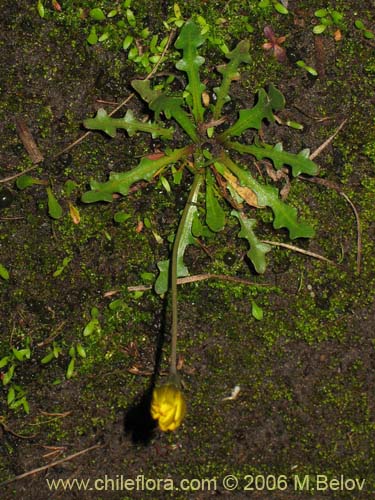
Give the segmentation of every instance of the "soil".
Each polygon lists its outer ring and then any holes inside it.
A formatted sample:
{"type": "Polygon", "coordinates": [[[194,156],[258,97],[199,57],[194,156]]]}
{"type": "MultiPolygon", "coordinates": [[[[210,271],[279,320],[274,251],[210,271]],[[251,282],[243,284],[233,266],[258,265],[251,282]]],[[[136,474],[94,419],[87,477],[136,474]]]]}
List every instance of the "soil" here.
{"type": "MultiPolygon", "coordinates": [[[[278,124],[265,124],[262,132],[269,143],[282,142],[286,151],[315,150],[346,120],[339,133],[316,158],[321,184],[293,178],[287,201],[317,230],[314,239],[290,242],[286,232],[273,230],[268,211],[259,211],[259,233],[263,239],[289,243],[332,260],[334,264],[278,246],[270,252],[266,272],[259,277],[246,260],[247,247],[234,222],[203,246],[189,246],[186,260],[191,274],[216,273],[252,281],[255,286],[214,279],[182,285],[179,289],[179,355],[189,413],[175,433],[161,433],[149,415],[150,394],[157,370],[162,381],[168,365],[170,314],[169,297],[159,298],[152,290],[134,294],[128,286],[151,285],[157,274],[156,262],[169,256],[168,236],[175,231],[187,188],[172,185],[171,195],[156,181],[108,204],[83,204],[80,199],[91,178],[105,180],[110,172],[134,167],[141,156],[156,152],[163,144],[139,133],[131,138],[119,133],[114,140],[94,132],[72,148],[65,149],[85,133],[81,122],[102,105],[109,111],[131,94],[130,80],[145,77],[144,70],[127,59],[126,52],[100,43],[91,46],[86,43],[90,22],[78,19],[76,2],[61,2],[61,15],[46,1],[46,17],[39,17],[35,2],[16,0],[2,7],[0,38],[0,137],[0,262],[9,272],[9,279],[1,279],[0,360],[7,356],[17,365],[11,383],[3,385],[0,395],[0,490],[2,499],[118,499],[153,498],[204,499],[213,497],[267,499],[369,499],[375,495],[375,251],[375,68],[374,43],[353,26],[358,18],[375,30],[374,2],[350,0],[325,3],[345,14],[340,40],[335,40],[332,26],[319,36],[312,33],[318,1],[289,1],[289,16],[272,9],[244,8],[241,2],[196,1],[182,6],[185,19],[196,12],[209,21],[222,14],[227,45],[250,36],[252,60],[235,83],[228,115],[253,104],[256,90],[271,82],[285,94],[286,106],[278,118],[303,124],[303,131],[278,124]],[[18,190],[14,176],[31,168],[27,173],[51,186],[65,213],[59,220],[49,216],[45,183],[18,190]],[[277,36],[286,35],[286,63],[280,63],[262,49],[264,25],[271,24],[277,36]],[[21,119],[27,126],[45,160],[35,165],[16,131],[21,119]],[[50,491],[47,481],[73,479],[91,480],[90,485],[50,491]],[[30,411],[6,405],[12,384],[20,401],[24,390],[30,411]],[[30,345],[31,356],[23,361],[12,359],[12,348],[20,350],[30,345]],[[84,327],[91,321],[96,307],[100,326],[84,337],[84,327]],[[182,479],[193,480],[189,491],[169,490],[172,480],[177,489],[182,479]],[[318,71],[317,78],[295,65],[301,59],[318,71]],[[223,481],[228,474],[238,477],[238,486],[231,491],[223,481]],[[256,320],[251,313],[254,300],[263,310],[263,320],[256,320]],[[69,214],[71,204],[79,210],[81,221],[76,225],[69,214]],[[356,207],[360,223],[360,245],[356,217],[343,192],[356,207]],[[124,223],[113,222],[116,212],[130,214],[124,223]],[[60,355],[46,364],[41,361],[53,349],[60,355]],[[245,30],[244,15],[255,29],[251,36],[245,30]],[[73,377],[67,378],[68,364],[75,358],[73,377]],[[77,344],[83,345],[86,357],[77,355],[77,344]],[[241,389],[235,398],[228,399],[236,385],[241,389]],[[17,476],[50,465],[23,478],[17,476]],[[66,181],[76,183],[70,194],[66,181]],[[152,230],[164,240],[159,244],[152,230]]],[[[162,2],[155,6],[140,1],[134,10],[151,30],[166,36],[162,21],[173,15],[173,2],[162,2]]],[[[208,89],[217,85],[216,65],[223,61],[218,47],[207,45],[203,70],[208,89]]],[[[107,13],[117,2],[80,2],[85,9],[101,6],[107,13]]],[[[137,115],[146,109],[136,96],[127,104],[137,115]]],[[[168,62],[159,72],[175,72],[173,64],[168,62]]],[[[0,369],[4,381],[10,362],[0,369]]]]}

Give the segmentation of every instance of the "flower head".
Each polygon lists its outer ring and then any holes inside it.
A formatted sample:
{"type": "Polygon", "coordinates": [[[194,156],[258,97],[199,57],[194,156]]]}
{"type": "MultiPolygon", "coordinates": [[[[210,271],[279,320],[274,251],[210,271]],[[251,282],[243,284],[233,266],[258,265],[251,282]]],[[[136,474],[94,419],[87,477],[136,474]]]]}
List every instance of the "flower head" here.
{"type": "Polygon", "coordinates": [[[163,431],[173,431],[179,427],[186,413],[186,403],[182,392],[177,386],[171,383],[154,388],[151,405],[151,415],[153,419],[158,420],[159,428],[163,431]]]}

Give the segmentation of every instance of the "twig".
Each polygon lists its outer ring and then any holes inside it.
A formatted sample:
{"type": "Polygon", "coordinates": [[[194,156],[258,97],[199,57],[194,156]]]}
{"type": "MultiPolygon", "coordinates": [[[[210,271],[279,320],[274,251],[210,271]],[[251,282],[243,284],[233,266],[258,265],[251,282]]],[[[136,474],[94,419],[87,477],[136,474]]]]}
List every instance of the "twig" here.
{"type": "Polygon", "coordinates": [[[37,164],[43,161],[44,158],[37,145],[34,139],[28,126],[23,118],[17,117],[15,121],[16,123],[16,129],[19,136],[23,144],[33,163],[37,164]]]}
{"type": "Polygon", "coordinates": [[[25,173],[35,169],[37,168],[36,164],[35,166],[30,167],[21,172],[18,173],[0,180],[0,183],[5,183],[10,181],[20,176],[25,174],[25,173]]]}
{"type": "MultiPolygon", "coordinates": [[[[361,225],[359,214],[355,206],[348,196],[343,192],[340,186],[333,182],[318,178],[311,178],[300,176],[300,178],[306,181],[318,184],[324,185],[324,186],[335,190],[348,202],[352,209],[354,213],[356,219],[357,237],[357,257],[356,261],[357,267],[357,272],[360,273],[361,269],[362,246],[361,225]]],[[[335,132],[323,143],[308,157],[312,160],[316,157],[325,149],[344,126],[348,119],[345,119],[339,126],[335,132]]]]}
{"type": "Polygon", "coordinates": [[[336,263],[329,259],[319,254],[302,249],[293,245],[288,244],[284,243],[266,240],[262,240],[261,239],[262,243],[270,244],[270,245],[283,247],[299,253],[313,257],[327,262],[333,265],[337,265],[336,263]]]}
{"type": "MultiPolygon", "coordinates": [[[[169,48],[170,44],[175,33],[175,30],[172,30],[169,36],[168,40],[160,57],[158,61],[155,65],[152,70],[145,78],[145,80],[150,80],[156,72],[164,57],[166,53],[169,48]]],[[[61,151],[54,156],[54,159],[70,150],[74,147],[80,143],[85,139],[93,132],[87,131],[80,137],[61,151]]],[[[128,97],[112,110],[108,115],[111,116],[114,114],[129,102],[135,95],[135,93],[131,93],[128,97]]]]}
{"type": "Polygon", "coordinates": [[[16,437],[20,438],[21,439],[32,439],[36,437],[37,435],[38,434],[26,435],[22,435],[17,433],[7,426],[5,422],[5,418],[4,417],[0,417],[0,425],[3,427],[4,431],[9,433],[16,437]]]}
{"type": "Polygon", "coordinates": [[[68,456],[64,458],[51,463],[46,465],[29,471],[14,477],[4,482],[0,483],[0,487],[25,478],[37,473],[44,471],[68,461],[72,460],[86,453],[95,449],[103,447],[103,445],[97,444],[90,447],[68,456]]]}
{"type": "Polygon", "coordinates": [[[344,199],[348,202],[352,209],[354,213],[356,219],[357,235],[357,257],[356,261],[357,265],[357,272],[359,273],[361,272],[361,268],[362,246],[362,237],[361,224],[359,214],[355,206],[348,196],[343,192],[341,191],[338,193],[345,198],[344,199]]]}
{"type": "MultiPolygon", "coordinates": [[[[266,287],[273,286],[272,284],[252,282],[243,278],[233,276],[229,276],[220,274],[216,274],[206,273],[207,274],[194,275],[181,278],[177,278],[177,284],[179,285],[207,280],[208,279],[216,279],[238,283],[239,283],[251,286],[262,287],[266,287]]],[[[152,286],[142,285],[135,286],[131,286],[127,287],[128,292],[143,291],[147,291],[152,289],[152,286]]],[[[121,292],[121,290],[112,290],[111,295],[121,292]]],[[[106,292],[105,296],[109,296],[108,293],[110,292],[106,292]]]]}
{"type": "Polygon", "coordinates": [[[347,121],[348,120],[347,118],[343,120],[343,121],[332,135],[317,148],[314,152],[310,154],[309,158],[312,160],[318,156],[332,141],[334,138],[340,131],[343,127],[347,121]]]}
{"type": "Polygon", "coordinates": [[[44,347],[44,346],[49,344],[59,335],[61,330],[65,324],[66,324],[67,320],[63,320],[56,328],[50,337],[49,337],[41,342],[40,341],[37,345],[37,347],[44,347]]]}
{"type": "Polygon", "coordinates": [[[348,196],[344,193],[339,185],[334,182],[328,180],[315,177],[310,178],[303,176],[299,176],[299,178],[305,181],[325,186],[326,188],[333,189],[347,201],[351,207],[356,219],[357,239],[357,256],[356,260],[357,268],[357,272],[360,273],[361,271],[362,245],[361,224],[359,214],[355,206],[348,196]]]}

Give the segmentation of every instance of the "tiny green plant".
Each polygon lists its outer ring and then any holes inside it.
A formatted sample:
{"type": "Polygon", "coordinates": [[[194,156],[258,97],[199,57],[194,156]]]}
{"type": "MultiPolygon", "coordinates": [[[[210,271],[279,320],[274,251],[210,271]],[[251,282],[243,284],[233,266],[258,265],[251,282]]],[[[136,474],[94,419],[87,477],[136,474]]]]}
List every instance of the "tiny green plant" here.
{"type": "Polygon", "coordinates": [[[8,387],[7,398],[7,404],[10,409],[15,410],[22,406],[25,413],[29,413],[29,406],[26,395],[26,391],[20,386],[14,383],[14,380],[16,376],[16,369],[18,366],[26,361],[30,360],[31,356],[30,338],[26,337],[25,346],[20,348],[12,347],[7,355],[0,359],[0,373],[3,386],[8,387]]]}
{"type": "Polygon", "coordinates": [[[0,277],[5,280],[9,280],[9,272],[5,266],[0,263],[0,277]]]}
{"type": "MultiPolygon", "coordinates": [[[[275,112],[283,109],[285,102],[283,95],[271,83],[267,90],[258,90],[256,105],[241,110],[235,117],[226,114],[226,103],[231,100],[230,91],[231,83],[239,78],[239,66],[250,62],[250,43],[246,40],[241,41],[225,55],[229,63],[218,66],[218,72],[221,76],[221,84],[213,89],[215,98],[212,104],[205,102],[207,90],[200,77],[200,69],[205,60],[197,50],[206,42],[199,25],[190,19],[183,26],[175,42],[175,48],[183,54],[176,64],[176,69],[187,74],[187,84],[180,94],[153,87],[150,80],[132,80],[132,86],[148,105],[154,117],[154,121],[143,122],[129,109],[122,118],[111,118],[104,109],[99,109],[95,117],[86,119],[83,123],[87,129],[102,131],[114,138],[118,129],[125,129],[130,137],[138,133],[147,133],[166,142],[165,152],[156,157],[143,157],[137,166],[122,172],[112,172],[106,182],[91,180],[90,189],[81,196],[84,203],[111,202],[119,195],[127,196],[132,185],[140,181],[152,181],[157,177],[166,179],[169,175],[173,182],[180,183],[185,179],[190,185],[188,197],[172,242],[172,258],[158,262],[159,275],[155,283],[156,293],[163,294],[171,287],[172,303],[172,341],[170,367],[172,385],[179,387],[176,369],[177,317],[177,278],[187,276],[189,271],[184,261],[185,250],[200,238],[213,235],[223,230],[229,217],[240,226],[238,236],[246,240],[249,246],[248,256],[258,274],[264,273],[267,266],[266,256],[272,246],[261,241],[256,234],[257,221],[254,216],[257,210],[272,209],[274,229],[287,228],[291,239],[312,237],[315,231],[310,224],[298,219],[296,208],[281,200],[278,189],[269,182],[259,178],[254,167],[256,160],[270,159],[276,170],[288,166],[293,177],[303,174],[316,175],[318,170],[316,165],[309,157],[309,150],[305,149],[296,154],[284,151],[281,142],[273,145],[264,142],[256,133],[248,134],[248,131],[259,131],[264,121],[275,122],[275,112]],[[184,137],[185,144],[175,148],[166,146],[176,136],[177,128],[184,137]]],[[[97,326],[97,314],[92,314],[92,319],[85,328],[84,336],[97,326]]],[[[258,320],[262,319],[263,311],[254,301],[251,314],[258,320]]],[[[166,190],[170,192],[170,182],[161,181],[166,190]]]]}
{"type": "Polygon", "coordinates": [[[321,34],[327,30],[327,28],[331,27],[342,28],[343,26],[343,22],[344,16],[341,12],[334,10],[330,8],[322,8],[315,11],[314,15],[318,20],[318,24],[314,26],[313,31],[314,34],[321,34]]]}
{"type": "Polygon", "coordinates": [[[374,33],[368,29],[366,27],[362,20],[358,19],[357,19],[354,24],[357,29],[361,31],[365,39],[374,39],[375,37],[374,33]]]}
{"type": "Polygon", "coordinates": [[[306,64],[305,61],[301,60],[296,61],[296,63],[297,66],[303,69],[307,72],[313,76],[317,76],[318,74],[317,70],[314,68],[306,64]]]}
{"type": "Polygon", "coordinates": [[[276,37],[276,36],[271,26],[266,26],[264,29],[264,34],[268,41],[261,46],[265,50],[271,50],[273,54],[277,61],[282,63],[286,61],[286,52],[285,48],[281,47],[281,44],[285,42],[287,36],[276,37]]]}
{"type": "Polygon", "coordinates": [[[287,0],[281,0],[280,2],[277,0],[260,0],[258,6],[258,7],[266,9],[267,8],[271,6],[273,6],[276,11],[281,14],[287,15],[289,12],[287,8],[288,2],[287,0]]]}

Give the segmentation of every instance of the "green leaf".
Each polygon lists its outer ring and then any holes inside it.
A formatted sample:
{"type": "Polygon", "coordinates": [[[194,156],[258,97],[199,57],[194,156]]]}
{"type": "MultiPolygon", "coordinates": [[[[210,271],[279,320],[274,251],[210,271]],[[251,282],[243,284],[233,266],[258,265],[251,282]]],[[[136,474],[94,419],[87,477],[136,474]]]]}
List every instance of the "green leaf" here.
{"type": "Polygon", "coordinates": [[[323,8],[322,9],[316,10],[314,13],[315,16],[319,18],[321,18],[327,16],[328,12],[327,9],[323,8]]]}
{"type": "Polygon", "coordinates": [[[11,386],[8,391],[7,398],[7,404],[10,405],[15,399],[16,395],[15,390],[13,386],[11,386]]]}
{"type": "Polygon", "coordinates": [[[261,146],[253,145],[246,145],[235,142],[228,143],[225,145],[241,153],[249,153],[256,157],[258,161],[264,158],[272,160],[275,168],[280,169],[286,165],[292,167],[292,175],[295,177],[302,173],[313,176],[318,173],[318,167],[313,161],[309,159],[309,150],[305,149],[296,154],[290,153],[283,150],[281,142],[274,146],[266,144],[261,146]]]}
{"type": "Polygon", "coordinates": [[[274,120],[272,109],[273,101],[275,101],[277,105],[280,105],[279,99],[276,99],[273,91],[269,96],[263,88],[258,91],[258,102],[253,108],[241,110],[239,114],[239,119],[230,127],[219,136],[219,140],[224,140],[228,137],[239,136],[247,129],[255,129],[259,130],[264,119],[268,119],[272,123],[274,120]]]}
{"type": "Polygon", "coordinates": [[[62,274],[62,273],[72,259],[71,257],[65,257],[63,260],[62,264],[59,266],[53,274],[53,277],[57,277],[62,274]]]}
{"type": "Polygon", "coordinates": [[[47,187],[48,205],[48,212],[50,216],[54,219],[60,219],[63,213],[62,208],[52,192],[51,188],[47,187]]]}
{"type": "Polygon", "coordinates": [[[113,193],[119,193],[123,195],[127,195],[131,185],[141,180],[150,181],[159,170],[166,165],[175,163],[181,158],[188,155],[191,150],[189,146],[184,148],[175,150],[168,155],[166,155],[156,160],[151,160],[143,157],[138,166],[127,172],[117,173],[113,172],[110,174],[109,181],[102,183],[93,180],[89,183],[92,190],[87,192],[82,195],[82,201],[85,203],[91,203],[101,201],[111,202],[113,193]]]}
{"type": "Polygon", "coordinates": [[[273,228],[278,229],[283,227],[287,228],[291,239],[303,237],[310,238],[315,235],[314,229],[306,223],[297,220],[297,210],[283,202],[279,197],[278,190],[273,186],[261,184],[251,176],[251,174],[244,169],[239,167],[226,155],[222,154],[219,162],[214,165],[220,170],[221,165],[228,168],[238,179],[242,186],[248,187],[257,195],[259,208],[267,206],[271,208],[274,214],[273,228]]]}
{"type": "MultiPolygon", "coordinates": [[[[187,246],[195,242],[192,233],[192,226],[195,215],[197,211],[197,205],[198,196],[203,179],[199,173],[195,176],[199,176],[195,183],[195,188],[190,192],[186,207],[187,212],[177,253],[177,277],[182,277],[187,276],[189,272],[183,261],[184,254],[187,246]]],[[[170,259],[156,263],[160,272],[155,284],[155,290],[157,294],[162,294],[168,291],[169,277],[170,259]]]]}
{"type": "Polygon", "coordinates": [[[6,356],[0,359],[0,369],[4,367],[8,364],[10,358],[8,357],[10,356],[6,356]]]}
{"type": "Polygon", "coordinates": [[[335,25],[339,26],[342,20],[343,20],[344,16],[341,12],[336,11],[332,11],[331,15],[332,17],[332,19],[335,25]]]}
{"type": "Polygon", "coordinates": [[[37,184],[45,184],[45,182],[28,175],[23,175],[19,177],[18,177],[16,181],[16,185],[18,189],[23,190],[32,185],[37,184]]]}
{"type": "Polygon", "coordinates": [[[95,45],[98,41],[98,38],[95,26],[92,26],[90,30],[90,32],[87,38],[87,42],[91,45],[95,45]]]}
{"type": "Polygon", "coordinates": [[[272,84],[271,83],[268,87],[268,92],[267,90],[268,97],[270,101],[271,106],[274,111],[278,111],[284,109],[285,105],[285,99],[282,93],[272,84]]]}
{"type": "Polygon", "coordinates": [[[319,25],[314,26],[313,31],[314,34],[320,34],[324,32],[326,30],[327,26],[323,24],[319,24],[319,25]]]}
{"type": "Polygon", "coordinates": [[[124,40],[123,43],[123,49],[126,50],[129,48],[132,43],[134,39],[133,36],[129,35],[127,35],[124,40]]]}
{"type": "Polygon", "coordinates": [[[5,280],[9,280],[9,273],[7,269],[1,264],[0,265],[0,277],[5,280]]]}
{"type": "Polygon", "coordinates": [[[275,10],[281,14],[285,14],[284,15],[289,13],[287,8],[283,5],[282,4],[277,2],[274,5],[275,10]]]}
{"type": "Polygon", "coordinates": [[[132,215],[128,213],[122,212],[116,212],[114,215],[114,221],[117,223],[123,223],[127,220],[132,217],[132,215]]]}
{"type": "Polygon", "coordinates": [[[251,63],[250,53],[249,55],[250,47],[250,42],[245,40],[238,43],[234,50],[226,54],[226,58],[231,61],[226,65],[222,65],[217,68],[219,72],[223,75],[223,78],[220,87],[214,89],[217,99],[214,109],[213,115],[213,119],[216,120],[219,118],[224,103],[230,100],[229,91],[231,82],[238,77],[238,68],[241,63],[251,63]]]}
{"type": "Polygon", "coordinates": [[[47,355],[42,358],[41,362],[42,364],[46,364],[50,362],[54,359],[55,359],[55,355],[53,351],[52,349],[52,351],[47,354],[47,355]]]}
{"type": "Polygon", "coordinates": [[[110,35],[109,34],[108,32],[104,32],[98,39],[99,42],[102,42],[108,39],[110,35]]]}
{"type": "Polygon", "coordinates": [[[15,369],[15,365],[13,364],[12,364],[4,375],[3,378],[3,384],[4,386],[8,384],[12,379],[14,374],[15,369]]]}
{"type": "Polygon", "coordinates": [[[132,10],[128,8],[126,11],[126,17],[128,22],[130,26],[135,27],[136,25],[136,20],[134,14],[132,10]]]}
{"type": "Polygon", "coordinates": [[[365,30],[365,27],[364,23],[360,20],[356,20],[355,23],[354,22],[356,28],[361,30],[365,30]]]}
{"type": "Polygon", "coordinates": [[[207,170],[206,177],[206,221],[207,225],[212,232],[217,232],[221,231],[224,227],[225,223],[225,215],[224,211],[215,195],[214,183],[214,179],[211,171],[207,170]]]}
{"type": "Polygon", "coordinates": [[[149,80],[134,80],[131,82],[132,86],[149,105],[150,109],[155,112],[155,119],[159,120],[160,113],[164,113],[167,119],[174,118],[195,143],[199,141],[199,140],[195,125],[191,121],[187,113],[182,107],[184,101],[182,97],[169,96],[165,93],[163,93],[159,90],[151,89],[151,85],[149,80]]]}
{"type": "Polygon", "coordinates": [[[29,414],[30,410],[29,404],[26,398],[27,397],[24,397],[21,399],[23,408],[26,414],[29,414]]]}
{"type": "Polygon", "coordinates": [[[263,319],[263,311],[261,307],[257,305],[255,301],[252,301],[252,314],[255,319],[259,321],[263,319]]]}
{"type": "Polygon", "coordinates": [[[98,319],[99,315],[99,309],[96,307],[92,307],[90,312],[92,319],[98,319]]]}
{"type": "Polygon", "coordinates": [[[105,15],[101,8],[94,8],[90,10],[90,17],[96,21],[101,21],[106,19],[105,15]]]}
{"type": "Polygon", "coordinates": [[[243,213],[232,210],[231,215],[235,216],[239,220],[241,229],[238,236],[247,240],[250,246],[250,249],[247,253],[247,255],[251,261],[257,273],[262,274],[266,271],[266,260],[265,255],[271,250],[271,246],[267,244],[260,242],[255,234],[253,230],[256,224],[256,219],[248,219],[243,213]]]}
{"type": "Polygon", "coordinates": [[[169,194],[171,193],[171,188],[168,180],[164,176],[160,175],[160,180],[166,192],[169,194]]]}
{"type": "Polygon", "coordinates": [[[89,321],[85,327],[83,331],[83,335],[85,336],[89,336],[93,334],[100,326],[98,319],[94,318],[89,321]]]}
{"type": "Polygon", "coordinates": [[[72,358],[69,363],[68,366],[66,374],[66,378],[69,379],[73,376],[74,372],[75,364],[75,358],[72,358]]]}
{"type": "Polygon", "coordinates": [[[363,36],[367,39],[374,39],[375,37],[374,33],[368,30],[366,30],[363,32],[363,36]]]}
{"type": "Polygon", "coordinates": [[[64,187],[64,191],[67,197],[70,197],[73,191],[78,187],[76,183],[73,181],[69,179],[65,182],[64,187]]]}
{"type": "Polygon", "coordinates": [[[77,351],[78,355],[82,358],[86,358],[86,352],[84,348],[81,344],[77,344],[77,351]]]}
{"type": "Polygon", "coordinates": [[[125,129],[130,137],[134,135],[138,131],[150,133],[153,138],[160,137],[167,139],[171,139],[173,136],[173,128],[167,129],[151,123],[145,123],[140,121],[135,118],[132,111],[129,108],[123,118],[111,118],[104,109],[100,108],[95,117],[86,119],[83,123],[86,128],[92,130],[101,130],[111,137],[115,137],[118,128],[125,129]]]}
{"type": "Polygon", "coordinates": [[[37,9],[38,13],[41,18],[44,18],[45,14],[45,11],[43,3],[41,0],[38,0],[37,5],[37,9]]]}
{"type": "Polygon", "coordinates": [[[22,362],[26,359],[30,359],[31,353],[30,349],[28,348],[20,349],[18,350],[14,348],[12,350],[14,356],[17,360],[22,362]]]}
{"type": "Polygon", "coordinates": [[[199,123],[203,121],[204,110],[201,99],[202,93],[206,88],[204,84],[200,82],[199,71],[199,67],[203,64],[205,59],[197,53],[197,48],[199,47],[204,43],[205,39],[201,34],[199,26],[194,23],[193,21],[189,20],[184,25],[175,43],[175,47],[183,52],[183,58],[176,63],[176,68],[187,73],[189,83],[188,84],[185,89],[191,94],[191,103],[193,115],[197,123],[199,123]]]}

